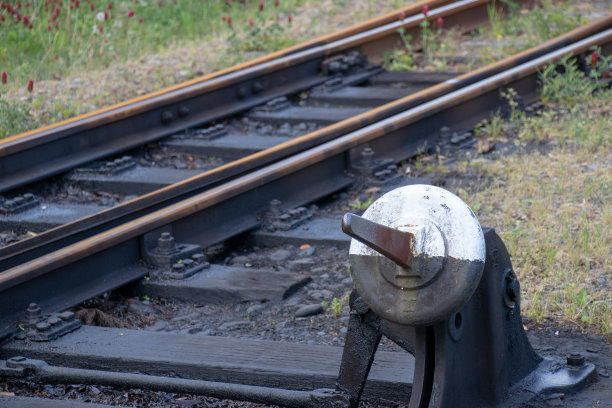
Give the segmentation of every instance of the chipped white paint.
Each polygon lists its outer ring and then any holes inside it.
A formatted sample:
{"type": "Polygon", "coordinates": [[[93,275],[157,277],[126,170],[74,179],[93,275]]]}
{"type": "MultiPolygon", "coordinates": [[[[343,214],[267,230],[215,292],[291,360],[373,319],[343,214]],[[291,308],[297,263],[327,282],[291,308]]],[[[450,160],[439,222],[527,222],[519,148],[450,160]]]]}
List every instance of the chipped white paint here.
{"type": "MultiPolygon", "coordinates": [[[[405,231],[411,232],[415,235],[413,249],[413,255],[445,256],[468,261],[485,261],[485,245],[483,232],[475,216],[469,207],[457,196],[441,188],[428,185],[412,185],[396,189],[384,195],[374,202],[363,214],[365,218],[379,224],[405,231]]],[[[383,256],[374,250],[354,239],[351,242],[349,253],[357,255],[383,256]]]]}

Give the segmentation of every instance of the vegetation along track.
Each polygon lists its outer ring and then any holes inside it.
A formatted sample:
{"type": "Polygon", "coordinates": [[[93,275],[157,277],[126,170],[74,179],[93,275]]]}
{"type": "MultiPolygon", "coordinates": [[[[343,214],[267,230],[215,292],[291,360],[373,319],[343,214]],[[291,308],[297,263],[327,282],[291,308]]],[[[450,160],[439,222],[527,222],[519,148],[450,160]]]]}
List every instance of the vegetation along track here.
{"type": "MultiPolygon", "coordinates": [[[[344,171],[374,175],[391,163],[407,158],[447,137],[439,128],[444,124],[454,131],[468,129],[508,101],[499,96],[499,90],[511,88],[517,91],[526,105],[537,99],[537,70],[569,53],[579,54],[596,45],[609,52],[611,33],[607,30],[584,40],[580,39],[611,25],[607,19],[487,68],[445,82],[374,110],[277,146],[252,156],[262,161],[240,160],[146,196],[147,210],[137,209],[129,202],[117,207],[121,209],[111,217],[99,214],[40,235],[31,241],[4,248],[0,283],[3,292],[10,290],[11,296],[2,296],[2,310],[10,311],[3,315],[2,336],[9,334],[28,303],[35,301],[47,312],[64,309],[88,298],[149,274],[151,270],[141,265],[142,256],[154,264],[156,248],[164,247],[158,240],[163,232],[170,232],[177,242],[196,244],[185,253],[195,251],[257,227],[271,200],[279,197],[288,208],[305,204],[345,187],[349,182],[344,171]],[[377,159],[369,164],[362,148],[367,145],[388,161],[377,159]],[[92,225],[98,225],[97,235],[84,231],[92,225]],[[53,298],[48,298],[50,284],[56,289],[53,298]],[[63,227],[78,233],[68,236],[63,227]]],[[[327,87],[346,86],[366,80],[378,81],[373,70],[356,71],[327,87]]],[[[226,111],[237,112],[285,93],[274,91],[244,105],[226,111]]],[[[325,82],[319,79],[288,91],[294,93],[325,82]]],[[[274,106],[269,105],[252,116],[274,114],[274,106]]],[[[221,116],[197,117],[197,123],[221,120],[221,116]]],[[[154,138],[183,129],[178,124],[176,128],[167,127],[154,138]]],[[[290,215],[298,220],[309,216],[303,209],[290,215]]],[[[150,114],[157,119],[164,117],[165,108],[150,114]]],[[[394,35],[398,22],[382,30],[394,35]]],[[[310,94],[334,94],[322,88],[310,94]]],[[[379,183],[385,183],[385,172],[378,174],[379,183]]],[[[130,165],[127,161],[114,162],[116,166],[130,165]]],[[[216,125],[209,132],[223,132],[216,125]]],[[[276,104],[287,104],[285,100],[274,99],[276,104]]],[[[369,61],[376,61],[374,55],[367,54],[369,61]]],[[[330,69],[333,61],[322,62],[330,69]]],[[[192,115],[192,107],[188,107],[187,117],[192,115]]],[[[238,86],[232,92],[241,92],[238,86]]],[[[171,241],[167,235],[162,240],[171,241]]],[[[340,98],[343,104],[349,100],[340,98]]]]}

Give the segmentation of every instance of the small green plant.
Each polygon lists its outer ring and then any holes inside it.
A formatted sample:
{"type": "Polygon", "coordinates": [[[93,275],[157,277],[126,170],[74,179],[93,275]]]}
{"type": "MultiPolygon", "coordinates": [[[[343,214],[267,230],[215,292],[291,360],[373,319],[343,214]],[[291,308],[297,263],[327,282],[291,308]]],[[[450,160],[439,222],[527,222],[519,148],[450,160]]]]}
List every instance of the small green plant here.
{"type": "Polygon", "coordinates": [[[383,62],[382,64],[385,69],[392,71],[400,71],[413,69],[414,61],[412,56],[413,52],[412,45],[412,36],[406,33],[405,28],[399,28],[397,31],[404,47],[403,49],[394,48],[394,49],[390,51],[388,50],[383,53],[383,62]]]}
{"type": "Polygon", "coordinates": [[[371,195],[368,199],[362,202],[359,198],[355,198],[353,201],[349,202],[349,207],[354,210],[364,210],[368,208],[372,203],[373,202],[373,198],[371,195]]]}
{"type": "Polygon", "coordinates": [[[31,115],[29,106],[20,101],[10,100],[5,100],[0,98],[0,139],[23,132],[31,128],[38,126],[38,121],[31,115]]]}
{"type": "Polygon", "coordinates": [[[140,298],[144,301],[150,301],[151,299],[148,295],[144,295],[140,298]]]}
{"type": "Polygon", "coordinates": [[[322,301],[321,304],[325,311],[330,312],[336,317],[340,316],[344,305],[348,300],[350,294],[348,293],[340,298],[334,297],[330,302],[326,301],[322,301]]]}

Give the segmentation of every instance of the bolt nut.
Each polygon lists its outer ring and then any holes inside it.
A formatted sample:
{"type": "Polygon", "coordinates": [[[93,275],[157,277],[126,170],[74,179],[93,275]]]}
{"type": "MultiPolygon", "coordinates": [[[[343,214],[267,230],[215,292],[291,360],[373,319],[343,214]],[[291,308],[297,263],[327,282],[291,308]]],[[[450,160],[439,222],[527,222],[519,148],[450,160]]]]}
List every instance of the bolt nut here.
{"type": "Polygon", "coordinates": [[[571,353],[567,358],[567,365],[573,367],[579,367],[584,365],[585,363],[585,358],[579,353],[571,353]]]}
{"type": "Polygon", "coordinates": [[[47,331],[49,330],[51,326],[49,323],[45,322],[40,322],[36,324],[36,330],[41,331],[47,331]]]}
{"type": "Polygon", "coordinates": [[[47,318],[47,323],[52,326],[58,326],[62,323],[60,319],[56,317],[52,317],[48,319],[47,318]]]}
{"type": "Polygon", "coordinates": [[[172,268],[173,272],[183,272],[185,269],[185,265],[182,263],[176,263],[172,265],[172,268]]]}
{"type": "Polygon", "coordinates": [[[75,315],[73,312],[69,311],[66,311],[59,314],[60,319],[64,321],[69,321],[74,319],[75,315]]]}
{"type": "Polygon", "coordinates": [[[38,318],[41,314],[41,310],[39,306],[35,303],[31,303],[28,307],[26,311],[26,318],[30,320],[38,318]]]}
{"type": "Polygon", "coordinates": [[[205,258],[204,254],[200,253],[196,253],[192,255],[192,259],[197,263],[200,263],[205,260],[203,259],[205,258]]]}

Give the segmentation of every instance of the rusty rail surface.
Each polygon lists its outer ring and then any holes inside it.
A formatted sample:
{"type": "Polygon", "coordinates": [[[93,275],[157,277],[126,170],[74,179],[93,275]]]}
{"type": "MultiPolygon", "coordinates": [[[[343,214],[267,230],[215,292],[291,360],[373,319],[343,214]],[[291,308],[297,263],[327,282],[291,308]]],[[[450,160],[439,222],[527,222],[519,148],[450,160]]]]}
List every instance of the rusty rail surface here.
{"type": "MultiPolygon", "coordinates": [[[[382,51],[402,44],[397,29],[403,27],[414,38],[418,38],[419,25],[425,18],[424,14],[414,14],[401,21],[389,22],[392,16],[349,29],[345,33],[296,47],[274,58],[269,57],[254,65],[248,64],[165,90],[138,98],[50,126],[5,139],[0,142],[0,192],[62,172],[84,163],[153,141],[178,131],[246,110],[279,96],[310,88],[324,81],[319,75],[321,62],[332,55],[355,50],[364,53],[373,63],[382,60],[382,51]]],[[[456,27],[463,31],[470,30],[488,22],[487,8],[493,0],[463,0],[454,2],[433,2],[439,7],[429,10],[428,19],[444,18],[446,27],[456,27]]],[[[415,13],[415,6],[408,10],[415,13]]]]}
{"type": "Polygon", "coordinates": [[[148,237],[156,236],[161,231],[171,231],[179,242],[192,242],[205,247],[259,226],[257,214],[263,212],[271,199],[279,197],[289,203],[302,203],[308,201],[327,185],[342,177],[348,163],[356,161],[360,153],[357,149],[367,144],[383,156],[400,160],[413,155],[424,143],[432,145],[438,135],[440,124],[450,124],[454,127],[471,127],[503,105],[505,101],[500,95],[500,90],[512,88],[529,104],[538,98],[538,75],[543,67],[568,55],[576,55],[586,52],[594,46],[599,46],[606,55],[612,52],[612,28],[528,61],[444,95],[271,164],[145,215],[0,273],[0,308],[3,312],[0,322],[0,338],[5,337],[14,330],[14,324],[28,303],[37,302],[45,312],[60,310],[146,275],[149,271],[140,264],[140,252],[148,237]]]}

